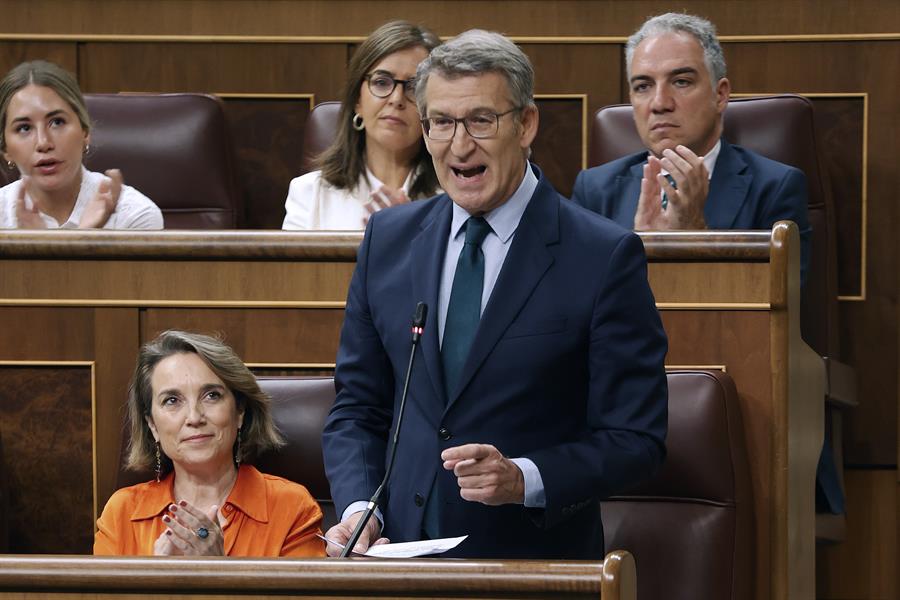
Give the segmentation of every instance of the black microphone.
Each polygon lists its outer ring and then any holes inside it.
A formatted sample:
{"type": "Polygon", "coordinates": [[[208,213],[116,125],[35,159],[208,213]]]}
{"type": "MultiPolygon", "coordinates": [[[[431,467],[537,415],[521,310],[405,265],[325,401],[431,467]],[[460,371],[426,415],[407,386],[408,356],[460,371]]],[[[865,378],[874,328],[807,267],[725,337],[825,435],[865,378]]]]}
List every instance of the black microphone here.
{"type": "Polygon", "coordinates": [[[391,474],[395,458],[412,369],[414,362],[416,348],[424,331],[428,308],[424,302],[418,302],[413,319],[412,328],[411,350],[398,412],[397,423],[392,440],[392,446],[384,477],[379,486],[372,496],[364,512],[350,538],[341,552],[340,557],[347,557],[355,546],[359,539],[363,530],[379,505],[380,498],[391,474]]]}

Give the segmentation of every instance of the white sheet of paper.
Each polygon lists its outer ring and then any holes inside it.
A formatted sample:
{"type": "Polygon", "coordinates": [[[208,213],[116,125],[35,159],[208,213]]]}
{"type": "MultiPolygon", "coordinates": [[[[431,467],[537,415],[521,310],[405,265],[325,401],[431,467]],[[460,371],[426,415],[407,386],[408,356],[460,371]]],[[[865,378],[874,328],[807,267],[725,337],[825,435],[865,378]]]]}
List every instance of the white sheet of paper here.
{"type": "Polygon", "coordinates": [[[469,536],[461,536],[461,537],[426,540],[414,542],[407,542],[388,544],[383,544],[370,547],[365,554],[367,556],[383,558],[408,558],[426,555],[439,554],[447,551],[457,546],[469,536]]]}

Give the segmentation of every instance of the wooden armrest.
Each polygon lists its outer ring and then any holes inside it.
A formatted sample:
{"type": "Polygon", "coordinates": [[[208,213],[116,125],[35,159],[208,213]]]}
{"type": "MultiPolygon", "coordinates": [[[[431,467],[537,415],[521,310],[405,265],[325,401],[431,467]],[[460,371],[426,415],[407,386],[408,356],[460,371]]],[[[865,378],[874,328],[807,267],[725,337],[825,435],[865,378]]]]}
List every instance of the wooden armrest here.
{"type": "Polygon", "coordinates": [[[606,554],[603,564],[603,574],[601,584],[601,600],[611,599],[630,600],[636,600],[636,569],[634,557],[627,551],[621,550],[615,550],[606,554]]]}
{"type": "Polygon", "coordinates": [[[826,356],[823,360],[826,370],[826,401],[831,405],[842,408],[850,408],[858,406],[857,379],[855,368],[826,356]]]}

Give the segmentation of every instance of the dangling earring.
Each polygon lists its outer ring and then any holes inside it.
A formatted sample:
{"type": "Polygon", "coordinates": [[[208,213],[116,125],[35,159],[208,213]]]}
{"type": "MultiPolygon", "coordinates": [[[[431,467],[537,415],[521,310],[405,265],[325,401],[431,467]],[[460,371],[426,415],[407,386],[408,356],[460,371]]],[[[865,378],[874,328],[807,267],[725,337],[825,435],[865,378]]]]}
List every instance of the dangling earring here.
{"type": "Polygon", "coordinates": [[[87,156],[90,151],[90,145],[88,144],[86,144],[83,151],[83,155],[87,156]]]}
{"type": "Polygon", "coordinates": [[[241,456],[241,430],[239,427],[237,434],[237,438],[235,455],[234,460],[236,467],[240,467],[242,457],[241,456]]]}
{"type": "Polygon", "coordinates": [[[11,170],[12,170],[16,168],[16,164],[12,161],[7,161],[7,167],[11,170]]]}
{"type": "Polygon", "coordinates": [[[161,478],[161,458],[160,445],[158,440],[155,445],[155,449],[156,467],[155,466],[156,483],[160,482],[161,478]]]}
{"type": "Polygon", "coordinates": [[[351,120],[353,128],[358,131],[362,131],[365,127],[362,115],[355,113],[351,120]]]}

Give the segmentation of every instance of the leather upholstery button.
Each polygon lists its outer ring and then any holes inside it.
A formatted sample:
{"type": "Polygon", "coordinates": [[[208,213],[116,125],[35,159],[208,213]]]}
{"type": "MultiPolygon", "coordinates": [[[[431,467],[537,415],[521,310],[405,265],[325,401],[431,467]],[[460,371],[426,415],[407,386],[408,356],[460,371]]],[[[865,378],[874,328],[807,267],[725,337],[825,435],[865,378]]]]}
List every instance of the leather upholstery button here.
{"type": "Polygon", "coordinates": [[[414,497],[414,502],[416,506],[420,507],[424,505],[425,501],[424,497],[420,494],[416,493],[414,497]]]}
{"type": "Polygon", "coordinates": [[[452,433],[447,429],[443,427],[441,427],[438,432],[438,433],[440,437],[443,441],[449,441],[452,437],[452,433]]]}

